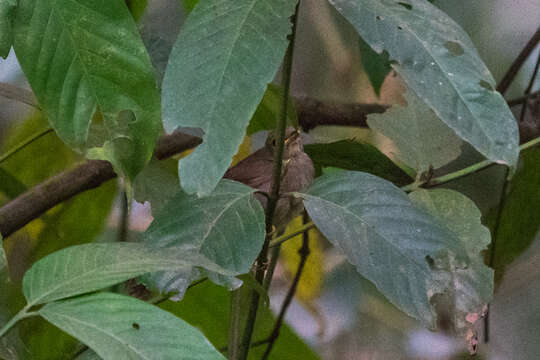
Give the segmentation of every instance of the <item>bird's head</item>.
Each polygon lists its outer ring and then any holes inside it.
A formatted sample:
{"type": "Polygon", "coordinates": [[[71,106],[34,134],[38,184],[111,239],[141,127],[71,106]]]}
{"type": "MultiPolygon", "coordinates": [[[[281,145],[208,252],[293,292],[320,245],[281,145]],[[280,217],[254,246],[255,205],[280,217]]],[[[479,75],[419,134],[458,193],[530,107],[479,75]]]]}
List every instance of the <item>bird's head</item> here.
{"type": "MultiPolygon", "coordinates": [[[[291,158],[303,152],[303,146],[299,131],[292,127],[287,127],[285,135],[285,144],[284,148],[283,159],[286,160],[291,158]]],[[[273,152],[277,145],[277,141],[273,132],[270,132],[267,138],[266,142],[266,146],[273,152]]]]}

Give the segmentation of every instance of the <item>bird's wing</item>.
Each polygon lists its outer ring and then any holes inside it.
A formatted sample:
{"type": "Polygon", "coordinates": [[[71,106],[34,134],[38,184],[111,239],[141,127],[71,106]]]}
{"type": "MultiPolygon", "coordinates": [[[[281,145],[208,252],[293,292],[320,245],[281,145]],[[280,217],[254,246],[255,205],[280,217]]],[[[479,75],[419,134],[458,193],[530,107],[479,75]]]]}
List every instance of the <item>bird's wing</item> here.
{"type": "Polygon", "coordinates": [[[264,191],[269,191],[271,176],[272,162],[265,159],[260,159],[249,157],[240,162],[225,173],[224,178],[225,178],[237,181],[254,188],[264,191]]]}

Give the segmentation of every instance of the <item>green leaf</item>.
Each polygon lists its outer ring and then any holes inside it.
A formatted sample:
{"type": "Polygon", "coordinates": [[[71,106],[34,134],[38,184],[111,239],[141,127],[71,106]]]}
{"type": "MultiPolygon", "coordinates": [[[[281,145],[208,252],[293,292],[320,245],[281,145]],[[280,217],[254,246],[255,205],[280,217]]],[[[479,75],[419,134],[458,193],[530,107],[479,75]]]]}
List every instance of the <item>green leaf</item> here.
{"type": "Polygon", "coordinates": [[[13,12],[17,5],[17,0],[2,0],[0,3],[0,56],[5,59],[8,55],[10,51],[13,41],[13,35],[12,22],[13,12]]]}
{"type": "Polygon", "coordinates": [[[222,269],[209,261],[202,256],[194,253],[191,249],[182,248],[166,249],[153,247],[139,243],[103,243],[101,244],[88,244],[69,247],[54,253],[37,262],[28,270],[23,279],[23,292],[29,304],[36,305],[101,289],[143,274],[148,272],[175,269],[183,269],[196,265],[207,268],[218,273],[233,275],[232,273],[222,269]]]}
{"type": "Polygon", "coordinates": [[[74,360],[100,360],[103,359],[92,350],[91,349],[87,349],[75,358],[74,360]]]}
{"type": "Polygon", "coordinates": [[[63,141],[78,150],[88,150],[88,139],[90,124],[96,110],[102,115],[107,135],[100,151],[93,150],[87,155],[95,157],[96,153],[113,163],[117,171],[131,179],[142,169],[151,156],[159,131],[160,104],[155,78],[149,57],[140,38],[134,21],[123,1],[99,0],[89,2],[78,0],[20,0],[14,23],[14,48],[23,70],[43,110],[51,124],[63,141]]]}
{"type": "Polygon", "coordinates": [[[203,144],[197,147],[193,153],[179,162],[179,172],[182,186],[188,194],[208,195],[215,187],[224,174],[243,140],[247,126],[264,94],[267,85],[274,77],[280,65],[288,44],[286,36],[291,30],[290,16],[294,13],[296,1],[292,0],[201,0],[189,15],[172,50],[163,81],[163,123],[166,131],[171,132],[178,127],[198,127],[204,130],[203,144]]]}
{"type": "Polygon", "coordinates": [[[428,171],[430,167],[437,169],[455,159],[461,154],[461,141],[450,128],[443,123],[432,110],[428,107],[413,93],[408,92],[404,94],[408,104],[407,107],[394,106],[382,114],[370,114],[367,121],[370,128],[381,133],[393,141],[398,150],[397,157],[407,165],[415,169],[418,174],[428,171]]]}
{"type": "MultiPolygon", "coordinates": [[[[276,128],[277,121],[280,117],[282,107],[284,92],[283,87],[273,84],[268,84],[266,91],[251,120],[247,128],[247,135],[251,135],[259,131],[266,130],[271,130],[276,128]]],[[[294,103],[290,97],[288,100],[288,107],[287,122],[289,126],[298,127],[298,119],[294,103]]]]}
{"type": "Polygon", "coordinates": [[[197,359],[204,360],[224,358],[197,329],[171,314],[145,302],[129,297],[117,294],[107,293],[100,293],[48,304],[39,310],[40,315],[58,327],[74,336],[86,344],[105,360],[160,359],[197,359]]]}
{"type": "Polygon", "coordinates": [[[515,166],[518,158],[518,129],[514,118],[503,97],[494,90],[495,82],[487,68],[480,58],[473,44],[465,32],[441,10],[423,0],[406,0],[399,2],[391,0],[374,1],[370,0],[329,0],[336,8],[356,29],[360,35],[376,52],[381,53],[384,49],[389,53],[391,60],[398,62],[392,66],[416,94],[433,109],[443,122],[490,160],[515,166]]]}
{"type": "Polygon", "coordinates": [[[178,190],[177,160],[172,159],[158,160],[153,158],[145,168],[141,172],[136,179],[134,185],[134,199],[141,203],[148,201],[151,205],[152,213],[156,213],[178,190]]]}
{"type": "MultiPolygon", "coordinates": [[[[154,215],[155,220],[143,235],[145,243],[162,247],[179,246],[186,247],[203,255],[220,266],[237,274],[247,273],[261,248],[265,237],[265,227],[264,212],[260,203],[253,195],[255,190],[242,184],[228,180],[222,180],[212,194],[202,198],[179,191],[163,208],[154,215]]],[[[175,291],[179,293],[177,299],[181,297],[189,284],[198,275],[192,271],[168,272],[152,274],[152,285],[163,292],[175,291]]],[[[233,279],[216,278],[210,273],[212,280],[226,283],[233,279]]]]}
{"type": "Polygon", "coordinates": [[[361,55],[362,64],[376,94],[379,96],[381,87],[386,77],[391,70],[391,62],[390,64],[388,53],[386,52],[379,54],[372,49],[364,40],[360,38],[359,43],[359,47],[361,55]]]}
{"type": "Polygon", "coordinates": [[[180,0],[183,4],[184,8],[187,12],[191,12],[195,6],[200,1],[198,0],[180,0]]]}
{"type": "Polygon", "coordinates": [[[296,194],[302,197],[307,211],[319,230],[337,247],[342,250],[349,261],[356,266],[358,272],[376,285],[379,290],[396,306],[409,315],[418,319],[428,326],[434,327],[434,319],[430,300],[434,295],[445,292],[449,284],[431,266],[451,257],[457,257],[459,261],[466,261],[466,254],[456,235],[435,218],[412,203],[404,192],[387,181],[366,173],[343,171],[319,177],[306,194],[296,194]]]}
{"type": "MultiPolygon", "coordinates": [[[[450,288],[437,301],[442,302],[447,305],[451,304],[452,308],[446,307],[447,314],[446,319],[450,319],[456,331],[463,334],[465,330],[474,325],[473,319],[480,319],[488,302],[492,301],[494,284],[494,271],[483,263],[482,251],[486,250],[491,240],[489,231],[481,222],[481,213],[474,203],[465,196],[455,191],[446,189],[438,189],[436,190],[418,190],[409,194],[410,199],[417,205],[422,207],[455,233],[469,258],[468,267],[462,268],[450,263],[450,288]]],[[[441,273],[442,279],[449,274],[441,273]]]]}
{"type": "Polygon", "coordinates": [[[0,167],[0,180],[1,178],[0,187],[0,192],[4,193],[10,200],[16,197],[20,194],[27,190],[27,187],[16,177],[11,174],[11,173],[0,167]]]}
{"type": "MultiPolygon", "coordinates": [[[[230,314],[230,293],[225,289],[207,281],[190,289],[182,301],[178,302],[167,301],[159,305],[164,309],[180,317],[192,325],[200,329],[217,349],[227,345],[227,339],[230,314]]],[[[269,359],[290,360],[315,360],[319,359],[316,353],[288,326],[284,323],[269,359]]],[[[257,341],[266,339],[272,330],[275,323],[275,318],[271,310],[264,306],[259,306],[259,310],[252,340],[257,341]]],[[[265,346],[260,346],[250,349],[248,360],[260,360],[266,348],[265,346]]],[[[249,290],[249,288],[243,287],[241,291],[249,290]]]]}
{"type": "MultiPolygon", "coordinates": [[[[501,215],[493,262],[498,281],[502,277],[505,268],[529,247],[536,237],[540,230],[540,193],[539,189],[540,179],[540,148],[526,150],[521,154],[518,170],[512,178],[501,215]]],[[[489,214],[493,221],[496,217],[496,208],[489,214]]]]}
{"type": "Polygon", "coordinates": [[[126,4],[133,17],[136,21],[138,21],[144,13],[147,7],[147,0],[126,0],[126,4]]]}
{"type": "Polygon", "coordinates": [[[383,178],[396,184],[403,185],[410,183],[412,179],[374,146],[352,140],[342,140],[336,142],[324,144],[310,144],[304,145],[304,150],[311,158],[318,173],[320,174],[323,167],[335,167],[348,170],[363,171],[383,178]]]}

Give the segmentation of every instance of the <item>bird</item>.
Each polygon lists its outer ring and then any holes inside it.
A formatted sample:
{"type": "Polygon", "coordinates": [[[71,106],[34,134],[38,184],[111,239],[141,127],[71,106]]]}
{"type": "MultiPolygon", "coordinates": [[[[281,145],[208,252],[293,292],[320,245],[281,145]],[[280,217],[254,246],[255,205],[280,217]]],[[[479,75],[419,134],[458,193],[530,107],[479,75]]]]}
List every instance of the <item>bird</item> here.
{"type": "MultiPolygon", "coordinates": [[[[313,181],[315,173],[312,161],[308,155],[304,152],[302,140],[299,131],[292,127],[287,127],[285,135],[285,141],[282,164],[280,195],[273,218],[273,225],[279,231],[284,229],[288,222],[301,213],[303,209],[302,199],[284,194],[291,192],[298,192],[306,190],[313,181]]],[[[274,157],[274,152],[277,145],[277,140],[274,133],[270,132],[263,147],[227,170],[223,178],[237,181],[263,192],[269,195],[272,185],[272,172],[274,157]]],[[[255,193],[256,198],[260,201],[265,211],[269,197],[259,193],[255,193]]]]}

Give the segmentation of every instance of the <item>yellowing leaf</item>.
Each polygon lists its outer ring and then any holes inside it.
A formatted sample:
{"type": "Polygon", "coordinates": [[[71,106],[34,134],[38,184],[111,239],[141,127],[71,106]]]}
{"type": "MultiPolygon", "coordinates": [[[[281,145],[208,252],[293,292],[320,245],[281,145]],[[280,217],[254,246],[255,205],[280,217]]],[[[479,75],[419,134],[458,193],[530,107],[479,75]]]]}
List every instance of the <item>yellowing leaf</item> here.
{"type": "MultiPolygon", "coordinates": [[[[296,293],[297,299],[304,304],[311,310],[310,306],[313,300],[319,297],[321,289],[323,277],[323,252],[320,241],[321,235],[317,229],[312,229],[308,231],[310,252],[301,276],[296,293]]],[[[297,270],[300,258],[298,251],[302,245],[302,235],[300,234],[282,244],[281,256],[282,263],[287,272],[293,277],[297,270]]],[[[285,233],[293,232],[299,229],[303,225],[301,215],[291,221],[287,227],[285,233]]]]}
{"type": "Polygon", "coordinates": [[[250,155],[251,151],[251,139],[249,136],[245,136],[238,150],[238,151],[233,157],[231,166],[233,166],[237,164],[237,163],[245,158],[250,155]]]}

